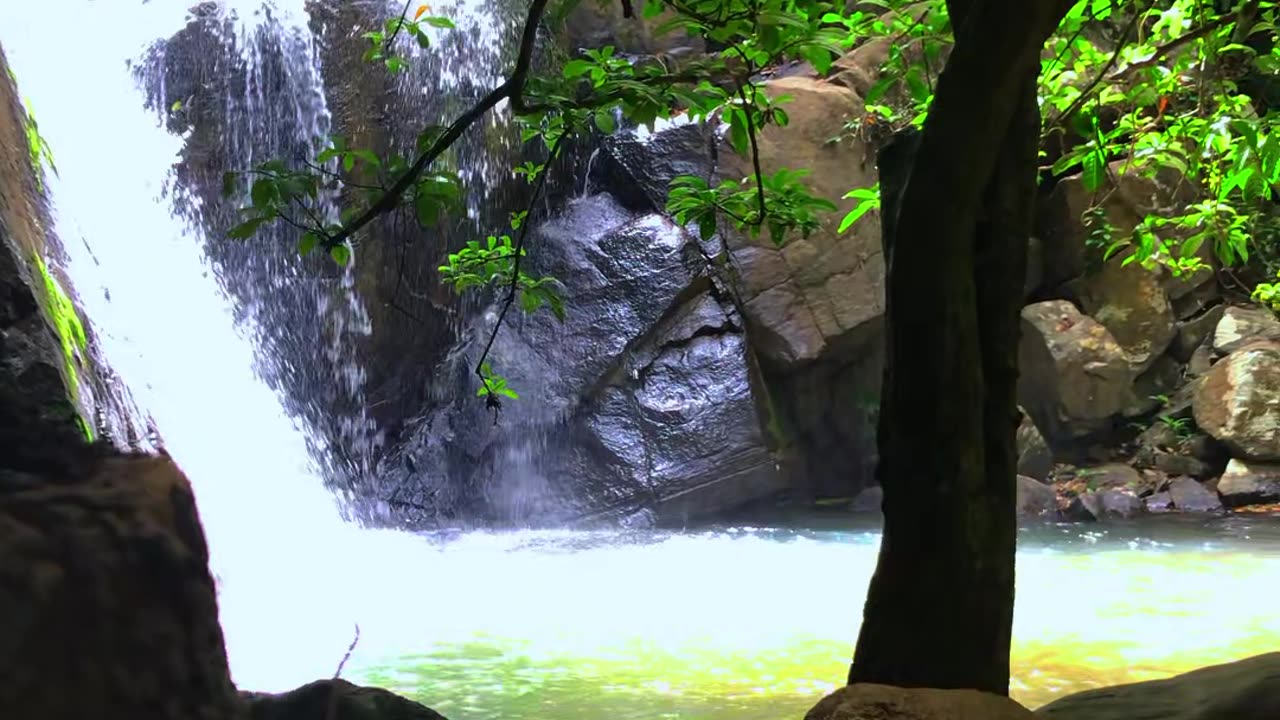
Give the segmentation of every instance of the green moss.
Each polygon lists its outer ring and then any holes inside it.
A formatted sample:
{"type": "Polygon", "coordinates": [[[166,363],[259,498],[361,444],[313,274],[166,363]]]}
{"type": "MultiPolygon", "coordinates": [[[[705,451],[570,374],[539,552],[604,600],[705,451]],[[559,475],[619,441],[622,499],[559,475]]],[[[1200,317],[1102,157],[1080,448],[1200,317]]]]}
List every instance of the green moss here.
{"type": "MultiPolygon", "coordinates": [[[[59,282],[50,272],[43,258],[36,255],[33,259],[33,264],[42,279],[45,311],[59,338],[64,360],[64,371],[68,393],[73,404],[80,405],[80,381],[79,358],[87,352],[87,337],[84,326],[70,297],[59,282]]],[[[88,442],[94,441],[94,433],[90,426],[81,415],[77,421],[88,442]]]]}

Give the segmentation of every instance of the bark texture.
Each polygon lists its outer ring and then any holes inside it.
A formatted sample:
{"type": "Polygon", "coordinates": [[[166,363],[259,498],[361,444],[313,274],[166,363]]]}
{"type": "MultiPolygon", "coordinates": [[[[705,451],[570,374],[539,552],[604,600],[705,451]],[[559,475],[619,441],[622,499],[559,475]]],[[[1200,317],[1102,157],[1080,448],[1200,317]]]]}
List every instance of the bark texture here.
{"type": "Polygon", "coordinates": [[[1007,695],[1014,581],[1018,327],[1033,195],[1039,125],[1034,80],[1040,47],[1068,7],[1057,0],[971,0],[949,4],[958,39],[936,88],[935,99],[901,191],[886,184],[886,203],[901,198],[885,226],[889,266],[887,285],[888,350],[879,433],[885,526],[877,569],[872,579],[849,680],[909,687],[968,688],[1007,695]]]}

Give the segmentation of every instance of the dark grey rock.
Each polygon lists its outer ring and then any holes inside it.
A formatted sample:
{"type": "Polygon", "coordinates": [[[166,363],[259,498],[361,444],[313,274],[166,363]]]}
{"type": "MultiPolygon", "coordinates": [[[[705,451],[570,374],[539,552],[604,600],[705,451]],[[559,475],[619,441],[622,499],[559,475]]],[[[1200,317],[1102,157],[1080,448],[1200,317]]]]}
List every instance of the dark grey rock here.
{"type": "Polygon", "coordinates": [[[1158,513],[1169,512],[1175,509],[1172,495],[1167,492],[1158,492],[1143,498],[1143,504],[1147,513],[1158,513]]]}
{"type": "Polygon", "coordinates": [[[1041,481],[1045,481],[1053,470],[1054,458],[1052,451],[1029,415],[1024,413],[1016,435],[1018,455],[1017,473],[1041,481]]]}
{"type": "Polygon", "coordinates": [[[249,710],[249,720],[446,720],[442,715],[420,704],[398,696],[384,689],[358,686],[343,679],[316,681],[286,693],[274,694],[246,692],[241,695],[249,710]]]}
{"type": "Polygon", "coordinates": [[[1273,720],[1280,717],[1280,653],[1271,653],[1231,663],[1204,668],[1163,680],[1149,681],[1087,691],[1059,699],[1037,710],[1035,715],[1046,720],[1273,720]]]}
{"type": "MultiPolygon", "coordinates": [[[[403,463],[382,474],[388,506],[410,524],[437,525],[459,519],[493,525],[562,524],[627,521],[677,525],[773,496],[788,487],[776,464],[756,406],[758,378],[738,315],[711,277],[696,240],[659,214],[636,215],[605,194],[572,202],[561,215],[542,226],[532,240],[528,273],[557,277],[568,304],[563,323],[548,312],[514,315],[499,333],[489,360],[522,397],[504,401],[497,426],[471,390],[425,420],[403,453],[403,463]]],[[[479,343],[458,354],[458,382],[477,387],[470,371],[479,343]]]]}
{"type": "Polygon", "coordinates": [[[1133,493],[1128,491],[1112,489],[1105,489],[1086,493],[1080,497],[1081,504],[1096,519],[1116,518],[1127,519],[1140,514],[1143,510],[1143,502],[1133,493]]]}
{"type": "Polygon", "coordinates": [[[1017,478],[1017,514],[1023,518],[1033,518],[1056,517],[1058,513],[1058,503],[1057,494],[1053,487],[1045,484],[1034,478],[1019,474],[1017,478]]]}
{"type": "Polygon", "coordinates": [[[1190,477],[1175,477],[1169,482],[1168,491],[1177,509],[1184,512],[1222,512],[1223,506],[1217,494],[1204,487],[1200,482],[1190,477]]]}
{"type": "Polygon", "coordinates": [[[881,513],[884,494],[883,490],[880,486],[871,486],[862,491],[851,501],[850,510],[857,513],[881,513]]]}
{"type": "Polygon", "coordinates": [[[1152,467],[1171,476],[1183,476],[1206,477],[1212,473],[1212,468],[1206,463],[1192,456],[1158,450],[1153,453],[1152,467]]]}
{"type": "Polygon", "coordinates": [[[700,124],[690,123],[649,133],[618,133],[606,139],[602,148],[603,154],[592,180],[630,207],[642,211],[661,212],[665,207],[671,181],[681,175],[692,175],[704,178],[710,176],[716,144],[710,131],[700,124]]]}

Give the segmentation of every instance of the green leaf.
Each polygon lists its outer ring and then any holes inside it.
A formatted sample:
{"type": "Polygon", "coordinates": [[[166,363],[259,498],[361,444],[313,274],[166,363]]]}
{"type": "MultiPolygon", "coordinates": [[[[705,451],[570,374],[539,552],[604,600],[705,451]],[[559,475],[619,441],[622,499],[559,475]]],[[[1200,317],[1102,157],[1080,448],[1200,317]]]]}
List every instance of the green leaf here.
{"type": "Polygon", "coordinates": [[[428,228],[432,227],[438,223],[440,217],[441,205],[438,198],[423,192],[419,192],[415,199],[415,211],[417,220],[420,226],[424,228],[428,228]]]}
{"type": "Polygon", "coordinates": [[[253,236],[263,224],[273,219],[271,216],[262,216],[249,219],[233,227],[228,233],[228,237],[232,239],[247,239],[253,236]]]}
{"type": "Polygon", "coordinates": [[[590,73],[595,66],[595,64],[587,60],[577,59],[567,62],[562,71],[563,76],[567,79],[579,77],[590,73]]]}
{"type": "Polygon", "coordinates": [[[595,112],[593,117],[595,124],[600,131],[607,135],[612,134],[616,128],[616,123],[612,112],[610,108],[601,108],[595,112]]]}
{"type": "Polygon", "coordinates": [[[1092,193],[1102,188],[1106,182],[1107,178],[1106,161],[1100,150],[1087,155],[1084,159],[1084,169],[1082,175],[1082,181],[1085,191],[1092,193]]]}
{"type": "Polygon", "coordinates": [[[443,29],[455,29],[456,27],[453,21],[445,17],[433,16],[423,17],[421,21],[433,27],[443,29]]]}
{"type": "Polygon", "coordinates": [[[255,181],[251,189],[251,198],[252,204],[256,207],[266,209],[272,207],[279,196],[275,181],[269,178],[261,178],[255,181]]]}
{"type": "Polygon", "coordinates": [[[328,251],[332,259],[338,264],[344,266],[350,262],[351,256],[351,252],[350,247],[345,244],[333,245],[328,251]]]}
{"type": "Polygon", "coordinates": [[[308,231],[301,236],[299,243],[299,254],[302,256],[307,256],[314,250],[318,243],[319,239],[318,235],[314,232],[308,231]]]}

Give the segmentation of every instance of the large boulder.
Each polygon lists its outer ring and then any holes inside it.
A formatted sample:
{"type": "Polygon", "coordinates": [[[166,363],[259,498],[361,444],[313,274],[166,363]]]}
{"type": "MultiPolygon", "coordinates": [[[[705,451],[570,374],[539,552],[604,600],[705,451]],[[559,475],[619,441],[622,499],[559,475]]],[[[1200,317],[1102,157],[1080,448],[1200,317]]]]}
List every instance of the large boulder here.
{"type": "MultiPolygon", "coordinates": [[[[791,118],[787,128],[767,127],[759,136],[760,162],[765,175],[786,167],[810,170],[804,181],[813,195],[836,203],[840,211],[823,215],[820,228],[806,238],[792,235],[780,249],[766,232],[757,237],[735,232],[726,235],[747,320],[765,360],[780,366],[792,366],[818,359],[833,344],[875,331],[884,310],[884,267],[878,217],[870,213],[843,234],[836,231],[845,213],[856,206],[856,200],[842,198],[850,190],[876,184],[875,151],[847,132],[844,125],[861,112],[861,99],[846,87],[807,77],[787,77],[768,83],[767,92],[774,97],[788,94],[793,100],[783,105],[791,118]]],[[[752,161],[727,149],[722,152],[720,172],[723,177],[736,180],[752,175],[752,161]]]]}
{"type": "Polygon", "coordinates": [[[29,473],[0,470],[0,636],[0,708],[11,718],[145,718],[149,720],[222,720],[239,717],[239,704],[230,680],[206,547],[191,489],[185,477],[168,458],[103,456],[66,448],[67,468],[29,473]]]}
{"type": "Polygon", "coordinates": [[[422,705],[379,688],[362,687],[340,679],[313,682],[286,693],[274,694],[248,692],[242,694],[249,711],[248,720],[446,720],[442,715],[422,705]]]}
{"type": "Polygon", "coordinates": [[[1157,274],[1136,263],[1107,262],[1096,272],[1088,275],[1073,283],[1073,289],[1085,312],[1106,328],[1124,351],[1135,374],[1146,370],[1164,353],[1177,333],[1173,309],[1157,274]]]}
{"type": "Polygon", "coordinates": [[[1250,308],[1233,306],[1226,309],[1217,323],[1213,335],[1213,349],[1217,354],[1226,355],[1257,341],[1280,341],[1280,322],[1270,310],[1263,308],[1250,308]]]}
{"type": "MultiPolygon", "coordinates": [[[[1036,218],[1036,235],[1043,241],[1045,283],[1051,287],[1083,277],[1089,269],[1098,267],[1109,241],[1127,236],[1150,215],[1168,215],[1179,210],[1194,198],[1194,187],[1173,169],[1163,168],[1153,174],[1124,160],[1110,164],[1107,183],[1095,192],[1088,191],[1080,174],[1064,179],[1041,201],[1036,218]],[[1111,234],[1100,243],[1095,237],[1099,228],[1088,226],[1085,212],[1096,206],[1100,207],[1111,234]]],[[[1179,298],[1213,279],[1212,272],[1202,270],[1189,276],[1174,278],[1162,270],[1153,270],[1160,278],[1171,298],[1179,298]]],[[[1197,255],[1212,261],[1211,250],[1206,242],[1197,255]]]]}
{"type": "Polygon", "coordinates": [[[1225,505],[1232,507],[1280,502],[1280,464],[1269,464],[1243,461],[1238,459],[1232,459],[1218,482],[1217,490],[1225,505]]]}
{"type": "Polygon", "coordinates": [[[1009,698],[972,690],[910,689],[871,684],[858,684],[841,688],[822,700],[805,715],[805,720],[1030,720],[1034,717],[1030,711],[1009,698]]]}
{"type": "Polygon", "coordinates": [[[1047,301],[1026,306],[1022,312],[1022,336],[1019,357],[1021,371],[1018,387],[1020,403],[1034,419],[1036,425],[1052,442],[1077,438],[1106,428],[1110,419],[1126,407],[1133,378],[1131,366],[1125,352],[1106,328],[1065,301],[1047,301]]]}
{"type": "Polygon", "coordinates": [[[1189,477],[1176,477],[1169,482],[1168,491],[1176,508],[1184,512],[1219,512],[1223,509],[1223,505],[1218,495],[1193,478],[1189,477]]]}
{"type": "Polygon", "coordinates": [[[1097,689],[1067,696],[1038,709],[1034,715],[1045,720],[1271,720],[1280,717],[1280,653],[1271,653],[1231,663],[1204,668],[1170,678],[1097,689]]]}
{"type": "Polygon", "coordinates": [[[1280,342],[1258,342],[1238,350],[1215,364],[1204,378],[1195,396],[1194,413],[1197,426],[1230,448],[1237,457],[1256,460],[1280,460],[1280,342]]]}
{"type": "Polygon", "coordinates": [[[511,315],[494,342],[489,362],[521,396],[503,403],[498,422],[475,394],[474,362],[490,329],[479,327],[479,342],[459,353],[453,381],[468,389],[449,406],[428,415],[405,448],[378,473],[378,494],[403,510],[395,522],[429,526],[464,519],[497,525],[558,524],[623,517],[678,523],[769,497],[787,486],[771,454],[770,437],[756,408],[757,371],[738,316],[725,290],[716,284],[697,240],[662,215],[634,213],[604,193],[572,202],[531,237],[528,273],[556,277],[569,304],[563,323],[550,312],[511,315]]]}

